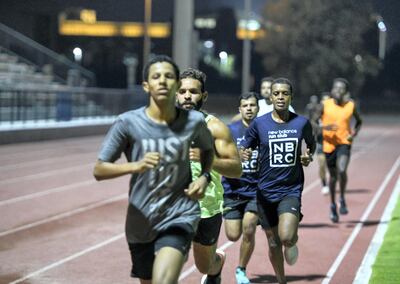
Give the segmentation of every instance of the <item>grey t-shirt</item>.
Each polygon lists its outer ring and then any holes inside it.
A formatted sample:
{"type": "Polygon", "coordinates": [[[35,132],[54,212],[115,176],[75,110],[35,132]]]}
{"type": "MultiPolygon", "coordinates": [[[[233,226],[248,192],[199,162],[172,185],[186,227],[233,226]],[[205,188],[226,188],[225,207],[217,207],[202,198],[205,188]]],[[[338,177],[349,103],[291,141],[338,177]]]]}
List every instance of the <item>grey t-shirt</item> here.
{"type": "Polygon", "coordinates": [[[158,168],[139,174],[133,174],[130,181],[129,202],[126,223],[126,235],[129,243],[145,243],[154,240],[160,232],[165,230],[173,225],[182,225],[196,230],[200,215],[198,201],[192,200],[185,195],[184,190],[192,180],[191,175],[189,157],[189,149],[192,143],[203,150],[213,149],[213,139],[204,120],[203,114],[199,112],[177,109],[177,119],[169,125],[157,123],[150,119],[145,112],[145,107],[121,114],[116,120],[106,136],[97,159],[107,162],[115,162],[123,152],[129,162],[141,160],[146,152],[159,152],[162,158],[158,168]]]}

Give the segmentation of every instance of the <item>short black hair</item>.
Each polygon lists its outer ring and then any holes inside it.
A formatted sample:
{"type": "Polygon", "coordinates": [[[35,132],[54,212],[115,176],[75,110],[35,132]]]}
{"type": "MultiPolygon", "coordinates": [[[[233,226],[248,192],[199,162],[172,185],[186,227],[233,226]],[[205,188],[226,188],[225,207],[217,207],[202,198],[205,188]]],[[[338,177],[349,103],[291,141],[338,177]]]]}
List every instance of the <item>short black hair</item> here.
{"type": "Polygon", "coordinates": [[[248,92],[241,94],[239,97],[239,106],[241,102],[241,100],[246,100],[251,98],[255,98],[258,106],[258,100],[260,99],[260,95],[258,93],[254,92],[248,92]]]}
{"type": "Polygon", "coordinates": [[[261,83],[266,82],[271,82],[275,79],[273,77],[267,76],[269,77],[264,77],[261,79],[261,83]]]}
{"type": "Polygon", "coordinates": [[[346,91],[350,90],[349,89],[349,84],[348,80],[344,78],[338,77],[337,79],[336,77],[333,81],[333,85],[335,82],[340,82],[344,84],[346,88],[346,91]]]}
{"type": "Polygon", "coordinates": [[[156,63],[161,62],[166,62],[172,65],[173,67],[177,82],[179,78],[179,72],[180,74],[179,68],[177,65],[169,56],[165,55],[155,55],[147,62],[143,69],[143,81],[147,82],[148,80],[150,66],[156,63]]]}
{"type": "Polygon", "coordinates": [[[291,95],[293,95],[293,86],[290,80],[286,78],[282,77],[275,79],[272,81],[271,88],[272,90],[272,86],[275,84],[284,84],[289,85],[290,89],[291,95]]]}
{"type": "Polygon", "coordinates": [[[197,80],[201,83],[201,91],[204,92],[205,92],[205,88],[206,78],[207,78],[205,73],[197,69],[191,68],[189,68],[185,70],[179,75],[180,80],[187,78],[191,78],[197,80]]]}

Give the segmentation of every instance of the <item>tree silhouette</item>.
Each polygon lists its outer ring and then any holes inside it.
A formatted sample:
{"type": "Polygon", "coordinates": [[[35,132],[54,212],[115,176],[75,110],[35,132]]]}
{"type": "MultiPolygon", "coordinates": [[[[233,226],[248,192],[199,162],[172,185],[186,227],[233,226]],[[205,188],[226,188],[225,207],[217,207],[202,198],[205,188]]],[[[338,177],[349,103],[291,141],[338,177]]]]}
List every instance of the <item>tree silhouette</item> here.
{"type": "Polygon", "coordinates": [[[263,57],[263,64],[272,76],[285,76],[293,81],[298,95],[304,98],[330,89],[333,77],[346,77],[351,83],[351,89],[355,94],[363,84],[367,75],[375,75],[379,70],[379,60],[365,45],[364,34],[373,29],[377,30],[372,14],[371,6],[368,1],[342,0],[309,0],[305,1],[291,0],[271,0],[266,5],[263,12],[263,16],[265,20],[266,36],[256,42],[256,49],[263,57]]]}

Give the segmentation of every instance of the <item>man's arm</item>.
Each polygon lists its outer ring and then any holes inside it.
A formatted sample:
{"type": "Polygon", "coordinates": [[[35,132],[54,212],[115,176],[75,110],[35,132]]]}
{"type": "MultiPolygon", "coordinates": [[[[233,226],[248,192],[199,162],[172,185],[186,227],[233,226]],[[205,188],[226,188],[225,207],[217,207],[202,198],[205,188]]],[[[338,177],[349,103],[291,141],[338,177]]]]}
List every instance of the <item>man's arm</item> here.
{"type": "Polygon", "coordinates": [[[311,161],[313,160],[312,157],[315,151],[316,147],[316,143],[312,132],[312,127],[308,120],[305,126],[304,125],[303,133],[303,137],[307,146],[306,152],[301,155],[301,164],[304,166],[308,166],[311,161]]]}
{"type": "Polygon", "coordinates": [[[242,173],[242,168],[240,159],[236,145],[233,140],[229,129],[223,122],[216,118],[214,118],[209,121],[207,125],[211,133],[214,138],[215,151],[215,155],[213,165],[213,169],[223,176],[231,178],[239,178],[242,173]]]}
{"type": "Polygon", "coordinates": [[[358,133],[361,128],[362,122],[362,121],[361,117],[356,107],[354,109],[353,115],[356,121],[354,132],[353,131],[352,135],[354,138],[358,133]]]}
{"type": "Polygon", "coordinates": [[[145,154],[142,160],[135,162],[129,162],[125,163],[117,164],[111,162],[107,162],[99,160],[96,163],[93,173],[94,177],[99,181],[101,180],[110,179],[122,176],[128,174],[141,173],[147,170],[155,168],[159,164],[160,160],[160,154],[157,152],[150,152],[145,154]]]}

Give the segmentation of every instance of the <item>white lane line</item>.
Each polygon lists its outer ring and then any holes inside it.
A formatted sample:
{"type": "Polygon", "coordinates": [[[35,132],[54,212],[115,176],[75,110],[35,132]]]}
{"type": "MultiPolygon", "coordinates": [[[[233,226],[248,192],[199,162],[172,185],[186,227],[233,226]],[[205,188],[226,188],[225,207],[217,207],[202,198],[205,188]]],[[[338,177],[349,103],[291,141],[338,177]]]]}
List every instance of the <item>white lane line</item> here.
{"type": "Polygon", "coordinates": [[[369,215],[374,208],[376,204],[386,188],[387,185],[397,170],[400,164],[400,156],[398,156],[396,161],[389,172],[386,176],[383,182],[374,196],[372,200],[367,208],[364,212],[359,222],[355,227],[352,232],[352,233],[346,242],[339,254],[330,268],[325,278],[323,279],[322,284],[328,284],[331,280],[336,271],[346,255],[350,249],[353,242],[362,228],[363,224],[367,219],[369,215]]]}
{"type": "MultiPolygon", "coordinates": [[[[19,283],[27,279],[35,276],[65,263],[81,256],[93,250],[97,249],[121,238],[125,235],[123,233],[95,246],[89,248],[83,251],[77,253],[69,257],[49,265],[41,269],[31,273],[24,277],[16,280],[9,284],[19,283]]],[[[95,206],[93,205],[87,207],[83,210],[84,207],[62,214],[34,223],[14,229],[13,230],[19,229],[18,231],[32,227],[41,224],[52,221],[85,211],[102,205],[95,206]],[[58,216],[55,220],[54,218],[58,216]]],[[[181,273],[179,280],[184,279],[196,270],[195,264],[193,265],[181,273]]],[[[309,185],[304,189],[303,194],[305,194],[318,185],[320,179],[317,179],[309,185]]],[[[228,241],[218,248],[224,250],[235,243],[228,241]]],[[[114,198],[122,199],[126,197],[126,193],[121,195],[114,198]]],[[[361,156],[362,152],[360,154],[356,153],[353,157],[354,158],[361,156]]],[[[377,139],[372,142],[368,145],[376,144],[378,139],[377,139]]],[[[0,237],[4,235],[5,232],[0,233],[0,237]]],[[[17,232],[15,231],[9,230],[10,233],[17,232]]],[[[106,203],[113,202],[113,201],[106,202],[106,200],[103,205],[106,203]]],[[[399,160],[399,157],[396,162],[396,164],[399,160]]]]}
{"type": "Polygon", "coordinates": [[[78,252],[74,254],[60,260],[52,263],[23,277],[16,280],[12,282],[9,283],[12,284],[20,283],[28,279],[36,276],[42,273],[57,267],[73,260],[91,252],[121,239],[125,236],[125,233],[122,233],[86,249],[78,252]]]}
{"type": "Polygon", "coordinates": [[[57,187],[42,191],[17,197],[4,200],[0,201],[0,207],[3,206],[8,205],[19,202],[24,201],[51,194],[78,188],[84,186],[88,186],[92,184],[98,183],[94,178],[93,179],[84,181],[82,182],[74,183],[63,186],[57,187]]]}
{"type": "Polygon", "coordinates": [[[126,194],[121,194],[108,199],[85,206],[63,213],[48,218],[42,219],[42,220],[25,225],[11,229],[6,231],[0,232],[0,237],[1,237],[14,233],[34,227],[40,225],[67,217],[86,211],[105,205],[111,203],[115,202],[120,200],[127,199],[128,195],[125,193],[126,194]]]}
{"type": "Polygon", "coordinates": [[[16,164],[0,166],[0,170],[4,171],[7,170],[14,170],[12,169],[18,170],[29,167],[41,165],[45,165],[48,163],[56,162],[59,164],[62,160],[62,162],[71,161],[75,161],[79,159],[80,162],[82,162],[84,156],[92,157],[92,158],[96,159],[97,152],[90,152],[86,151],[84,152],[70,153],[69,152],[67,157],[55,157],[29,161],[22,161],[16,164]]]}
{"type": "Polygon", "coordinates": [[[41,173],[37,173],[20,177],[11,178],[9,179],[5,179],[0,181],[0,185],[4,185],[11,184],[17,182],[34,180],[54,175],[66,173],[78,170],[79,169],[83,169],[89,167],[89,166],[94,167],[95,162],[92,162],[92,163],[76,166],[69,167],[50,171],[46,171],[41,173]]]}
{"type": "MultiPolygon", "coordinates": [[[[192,273],[196,271],[197,269],[195,265],[193,265],[191,266],[180,274],[179,281],[184,279],[192,273]]],[[[230,241],[226,242],[217,249],[219,249],[224,251],[229,247],[235,243],[233,242],[230,241]]]]}
{"type": "Polygon", "coordinates": [[[374,263],[380,248],[383,242],[385,234],[388,228],[389,224],[391,220],[393,210],[394,210],[400,194],[400,179],[399,177],[395,188],[389,199],[389,201],[381,218],[377,229],[362,262],[362,263],[358,270],[355,278],[353,284],[360,284],[369,283],[370,278],[372,273],[372,266],[374,263]]]}

